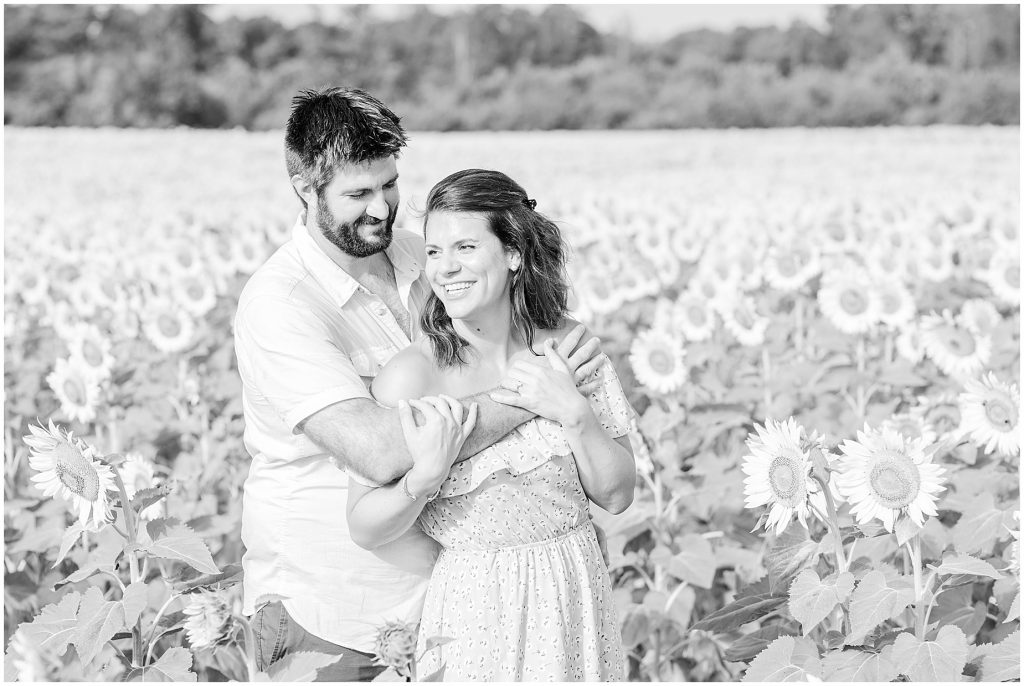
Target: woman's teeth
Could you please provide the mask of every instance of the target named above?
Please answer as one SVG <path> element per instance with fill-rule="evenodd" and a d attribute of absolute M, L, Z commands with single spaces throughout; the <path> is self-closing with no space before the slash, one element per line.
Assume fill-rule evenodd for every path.
<path fill-rule="evenodd" d="M 445 290 L 448 295 L 457 295 L 465 292 L 471 287 L 473 282 L 456 282 L 458 283 L 447 284 L 444 286 Z"/>

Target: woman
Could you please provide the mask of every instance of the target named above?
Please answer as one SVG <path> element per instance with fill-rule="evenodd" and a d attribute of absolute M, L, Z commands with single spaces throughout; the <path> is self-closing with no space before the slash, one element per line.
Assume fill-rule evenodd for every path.
<path fill-rule="evenodd" d="M 616 514 L 632 503 L 636 469 L 626 435 L 633 412 L 606 357 L 586 398 L 577 389 L 571 372 L 551 341 L 576 324 L 566 318 L 565 249 L 557 226 L 537 212 L 522 187 L 500 172 L 467 169 L 443 179 L 428 194 L 425 218 L 426 274 L 433 292 L 421 318 L 426 337 L 395 356 L 374 381 L 373 391 L 379 402 L 398 406 L 415 465 L 398 483 L 374 489 L 350 482 L 348 517 L 353 540 L 367 548 L 387 543 L 415 523 L 443 546 L 430 580 L 420 627 L 420 676 L 444 667 L 446 680 L 622 680 L 625 659 L 608 575 L 589 516 L 589 500 Z M 500 385 L 540 404 L 540 417 L 524 424 L 500 441 L 463 462 L 453 463 L 476 419 L 475 405 L 466 412 L 456 400 Z M 426 423 L 416 427 L 411 408 L 421 411 Z M 453 639 L 426 651 L 435 638 Z"/>

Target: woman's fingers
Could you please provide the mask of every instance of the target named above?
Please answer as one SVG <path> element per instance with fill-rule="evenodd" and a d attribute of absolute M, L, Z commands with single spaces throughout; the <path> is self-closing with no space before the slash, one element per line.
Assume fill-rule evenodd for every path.
<path fill-rule="evenodd" d="M 479 405 L 475 401 L 471 405 L 469 410 L 466 414 L 466 419 L 462 426 L 462 432 L 463 438 L 469 437 L 475 427 L 477 421 Z"/>
<path fill-rule="evenodd" d="M 564 357 L 568 357 L 572 353 L 573 349 L 579 342 L 586 331 L 586 327 L 582 324 L 577 324 L 558 344 L 558 350 Z"/>
<path fill-rule="evenodd" d="M 414 408 L 420 412 L 424 419 L 424 423 L 440 421 L 442 418 L 432 403 L 426 402 L 422 399 L 410 399 L 406 401 L 412 408 Z"/>
<path fill-rule="evenodd" d="M 453 415 L 452 410 L 447 401 L 437 396 L 426 396 L 420 399 L 430 403 L 435 409 L 442 420 L 449 425 L 457 425 Z"/>
<path fill-rule="evenodd" d="M 398 404 L 398 410 L 400 422 L 404 433 L 409 436 L 416 428 L 416 423 L 413 414 L 412 408 L 407 400 L 400 400 Z"/>
<path fill-rule="evenodd" d="M 544 351 L 547 359 L 552 369 L 559 372 L 565 373 L 571 377 L 573 373 L 564 357 L 562 357 L 556 348 L 552 340 L 548 339 L 545 344 Z"/>
<path fill-rule="evenodd" d="M 453 397 L 445 394 L 441 394 L 438 396 L 448 404 L 456 424 L 462 424 L 464 413 L 464 407 L 460 401 Z"/>
<path fill-rule="evenodd" d="M 579 382 L 587 378 L 599 369 L 603 361 L 603 357 L 598 355 L 578 367 L 574 375 L 575 380 Z"/>
<path fill-rule="evenodd" d="M 596 337 L 592 337 L 577 350 L 569 355 L 562 354 L 566 358 L 571 369 L 577 370 L 585 363 L 600 355 L 600 339 Z"/>

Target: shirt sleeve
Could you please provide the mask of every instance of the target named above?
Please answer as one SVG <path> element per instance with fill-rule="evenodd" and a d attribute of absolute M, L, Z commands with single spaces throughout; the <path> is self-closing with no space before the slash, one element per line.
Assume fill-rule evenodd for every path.
<path fill-rule="evenodd" d="M 369 391 L 355 368 L 349 355 L 333 341 L 328 325 L 312 310 L 280 297 L 266 296 L 248 301 L 235 318 L 236 352 L 240 373 L 269 404 L 294 433 L 298 424 L 316 412 L 334 403 L 355 398 L 372 399 Z"/>

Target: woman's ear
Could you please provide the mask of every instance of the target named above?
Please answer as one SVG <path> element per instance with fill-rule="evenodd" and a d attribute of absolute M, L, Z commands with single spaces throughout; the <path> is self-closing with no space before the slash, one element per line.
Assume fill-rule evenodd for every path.
<path fill-rule="evenodd" d="M 521 258 L 521 254 L 517 251 L 508 251 L 508 262 L 510 270 L 514 272 L 520 268 L 522 262 Z"/>

